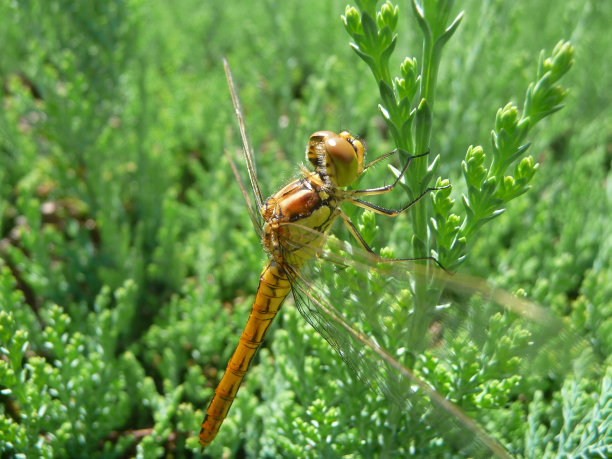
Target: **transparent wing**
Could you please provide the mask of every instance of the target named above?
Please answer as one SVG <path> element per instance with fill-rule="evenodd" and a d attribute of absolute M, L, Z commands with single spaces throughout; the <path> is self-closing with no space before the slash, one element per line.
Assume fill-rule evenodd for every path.
<path fill-rule="evenodd" d="M 259 210 L 260 208 L 255 209 L 247 191 L 244 183 L 240 175 L 237 167 L 232 158 L 230 153 L 226 150 L 223 150 L 229 162 L 235 178 L 238 184 L 246 204 L 249 216 L 259 238 L 262 238 L 263 234 L 263 219 Z"/>
<path fill-rule="evenodd" d="M 256 208 L 253 208 L 252 204 L 247 197 L 246 189 L 229 154 L 230 164 L 231 164 L 248 206 L 251 219 L 258 222 L 254 224 L 259 233 L 263 223 L 260 212 L 263 202 L 263 197 L 258 183 L 254 159 L 253 152 L 247 133 L 241 106 L 238 94 L 233 82 L 233 78 L 227 60 L 223 57 L 223 62 L 229 89 L 231 94 L 233 104 L 243 144 L 243 154 L 249 177 L 252 193 Z"/>
<path fill-rule="evenodd" d="M 312 249 L 317 256 L 299 269 L 289 269 L 296 305 L 303 316 L 330 344 L 359 378 L 413 416 L 429 424 L 434 432 L 452 444 L 461 454 L 487 456 L 492 452 L 500 457 L 509 457 L 504 448 L 481 427 L 496 416 L 494 406 L 485 411 L 472 409 L 480 405 L 474 401 L 499 387 L 513 387 L 513 396 L 518 397 L 528 388 L 531 378 L 547 378 L 553 381 L 571 370 L 573 362 L 586 361 L 586 344 L 565 330 L 561 322 L 537 306 L 489 286 L 485 282 L 446 273 L 428 266 L 403 261 L 387 262 L 329 236 L 324 250 Z M 300 246 L 300 241 L 284 241 L 287 246 Z M 314 231 L 301 227 L 301 231 L 307 234 Z"/>

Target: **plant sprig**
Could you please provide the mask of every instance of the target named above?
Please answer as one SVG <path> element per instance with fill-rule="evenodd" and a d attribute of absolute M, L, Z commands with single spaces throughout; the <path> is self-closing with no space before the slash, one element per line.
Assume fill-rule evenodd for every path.
<path fill-rule="evenodd" d="M 462 163 L 462 173 L 467 186 L 467 195 L 463 195 L 463 206 L 465 213 L 462 218 L 450 213 L 453 203 L 450 197 L 450 190 L 440 190 L 432 195 L 435 216 L 432 223 L 440 252 L 441 259 L 452 269 L 465 258 L 469 244 L 473 243 L 480 227 L 503 213 L 508 202 L 527 192 L 539 166 L 532 157 L 524 155 L 530 145 L 526 138 L 532 128 L 541 120 L 562 108 L 562 102 L 567 94 L 567 90 L 557 83 L 573 64 L 573 47 L 568 42 L 560 41 L 555 47 L 550 57 L 544 58 L 544 51 L 541 52 L 535 81 L 530 83 L 527 90 L 522 115 L 515 104 L 509 103 L 498 110 L 492 132 L 492 158 L 487 168 L 487 156 L 481 146 L 470 146 Z M 514 168 L 511 175 L 506 175 L 513 164 Z"/>
<path fill-rule="evenodd" d="M 404 160 L 412 159 L 412 163 L 406 175 L 406 182 L 411 200 L 432 182 L 439 159 L 436 155 L 430 162 L 427 157 L 411 158 L 429 151 L 433 120 L 433 104 L 438 71 L 443 48 L 461 22 L 462 14 L 449 21 L 453 1 L 441 2 L 440 8 L 435 8 L 428 1 L 423 4 L 412 1 L 413 9 L 424 37 L 422 68 L 420 72 L 416 58 L 406 57 L 400 66 L 400 75 L 392 78 L 389 68 L 389 59 L 395 48 L 399 36 L 395 32 L 399 18 L 399 7 L 387 0 L 376 13 L 376 1 L 356 1 L 358 8 L 347 6 L 343 19 L 347 30 L 354 41 L 351 45 L 358 55 L 368 64 L 377 83 L 381 99 L 379 109 Z M 428 236 L 428 211 L 425 201 L 416 205 L 411 213 L 414 231 L 413 248 L 415 257 L 424 257 L 437 250 Z"/>
<path fill-rule="evenodd" d="M 535 80 L 528 87 L 522 114 L 512 102 L 498 110 L 492 134 L 492 156 L 490 163 L 482 146 L 470 146 L 461 165 L 468 192 L 462 198 L 464 211 L 461 216 L 453 213 L 454 201 L 451 197 L 452 188 L 441 188 L 449 184 L 449 180 L 438 178 L 435 185 L 439 189 L 431 194 L 432 208 L 419 201 L 410 213 L 414 230 L 412 242 L 415 257 L 435 256 L 448 269 L 454 269 L 465 259 L 468 250 L 481 226 L 503 213 L 508 202 L 526 192 L 539 166 L 532 157 L 524 155 L 530 144 L 526 140 L 528 133 L 538 122 L 560 109 L 567 92 L 558 82 L 573 64 L 573 47 L 567 42 L 561 41 L 555 47 L 550 57 L 545 58 L 542 50 Z M 434 180 L 440 156 L 412 158 L 429 151 L 433 127 L 435 92 L 443 49 L 460 25 L 464 12 L 451 16 L 454 0 L 411 0 L 411 9 L 423 36 L 423 48 L 420 69 L 416 57 L 406 57 L 400 66 L 399 76 L 392 77 L 389 67 L 389 60 L 396 47 L 398 36 L 396 32 L 399 16 L 399 7 L 388 0 L 376 11 L 376 0 L 356 0 L 357 7 L 347 6 L 343 18 L 346 29 L 354 41 L 350 44 L 360 58 L 368 64 L 379 88 L 380 98 L 379 108 L 399 151 L 412 163 L 406 174 L 405 183 L 412 200 Z M 513 165 L 514 169 L 511 175 L 506 174 Z"/>

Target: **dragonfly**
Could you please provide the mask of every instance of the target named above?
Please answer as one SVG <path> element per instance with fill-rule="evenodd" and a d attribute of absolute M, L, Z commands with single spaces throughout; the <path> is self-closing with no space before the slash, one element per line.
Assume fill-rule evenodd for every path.
<path fill-rule="evenodd" d="M 361 198 L 393 192 L 414 157 L 409 157 L 391 184 L 367 189 L 347 189 L 370 167 L 395 154 L 397 149 L 366 164 L 363 143 L 348 132 L 317 131 L 311 135 L 306 148 L 306 157 L 313 169 L 301 168 L 301 176 L 264 200 L 257 177 L 253 150 L 249 141 L 241 105 L 228 62 L 224 57 L 223 63 L 242 141 L 243 158 L 248 174 L 249 192 L 231 155 L 226 154 L 245 201 L 250 218 L 268 256 L 268 261 L 262 271 L 251 313 L 234 352 L 207 408 L 199 436 L 202 449 L 212 443 L 228 413 L 255 355 L 286 298 L 292 293 L 297 308 L 303 317 L 326 339 L 358 377 L 398 406 L 409 409 L 425 402 L 438 429 L 462 451 L 480 456 L 490 452 L 500 457 L 509 457 L 508 452 L 471 417 L 437 391 L 433 384 L 399 358 L 405 349 L 412 356 L 428 351 L 435 352 L 441 362 L 456 358 L 447 343 L 484 348 L 494 346 L 488 340 L 488 331 L 493 327 L 507 326 L 513 352 L 521 357 L 522 373 L 533 375 L 545 365 L 549 370 L 578 352 L 567 336 L 560 332 L 561 322 L 536 305 L 492 287 L 480 280 L 450 273 L 434 266 L 438 261 L 432 257 L 421 259 L 384 259 L 375 254 L 340 205 L 349 204 L 390 217 L 396 217 L 409 209 L 428 193 L 439 188 L 429 187 L 401 209 L 389 209 L 369 202 Z M 433 289 L 446 288 L 480 294 L 480 301 L 468 308 L 451 307 L 447 304 L 435 304 L 421 310 L 411 294 L 417 282 L 425 282 Z M 329 235 L 332 225 L 338 219 L 342 220 L 357 246 Z M 388 333 L 399 328 L 406 338 L 404 349 L 388 350 Z M 393 320 L 398 315 L 409 320 Z"/>

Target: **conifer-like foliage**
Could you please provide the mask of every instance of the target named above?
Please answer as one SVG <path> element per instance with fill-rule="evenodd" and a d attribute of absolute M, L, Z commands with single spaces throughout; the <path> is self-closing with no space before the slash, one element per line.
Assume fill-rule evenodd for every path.
<path fill-rule="evenodd" d="M 449 374 L 424 357 L 420 364 L 438 390 L 456 401 L 459 380 L 468 416 L 502 407 L 487 419 L 486 431 L 517 457 L 608 457 L 612 455 L 612 184 L 611 168 L 612 2 L 453 2 L 449 0 L 354 1 L 260 2 L 30 0 L 26 2 L 0 2 L 0 80 L 0 450 L 3 457 L 191 457 L 200 453 L 197 434 L 207 403 L 247 318 L 265 258 L 222 150 L 240 148 L 221 60 L 226 55 L 239 86 L 263 192 L 269 195 L 296 174 L 310 132 L 348 129 L 366 141 L 371 159 L 398 147 L 401 153 L 390 168 L 374 167 L 359 184 L 377 186 L 390 182 L 409 155 L 416 155 L 400 188 L 376 202 L 397 209 L 429 186 L 453 185 L 430 194 L 403 216 L 390 220 L 346 208 L 370 244 L 382 254 L 407 257 L 435 256 L 446 269 L 473 274 L 536 302 L 562 320 L 570 332 L 591 345 L 601 365 L 580 377 L 520 380 L 496 377 L 502 361 L 474 367 L 475 349 L 459 349 L 455 368 Z M 288 301 L 268 336 L 215 442 L 205 451 L 213 457 L 454 457 L 457 453 L 436 428 L 392 404 L 356 378 L 321 337 L 306 324 Z M 430 290 L 414 292 L 426 304 Z"/>

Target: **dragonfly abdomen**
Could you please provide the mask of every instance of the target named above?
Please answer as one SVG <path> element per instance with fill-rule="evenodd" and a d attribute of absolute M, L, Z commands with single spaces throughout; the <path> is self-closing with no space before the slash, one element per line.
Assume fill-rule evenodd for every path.
<path fill-rule="evenodd" d="M 202 447 L 209 445 L 215 437 L 233 402 L 243 379 L 257 350 L 260 346 L 273 320 L 285 299 L 291 290 L 291 285 L 284 270 L 272 259 L 261 272 L 259 285 L 250 316 L 240 338 L 239 343 L 231 358 L 206 412 L 199 436 Z"/>

